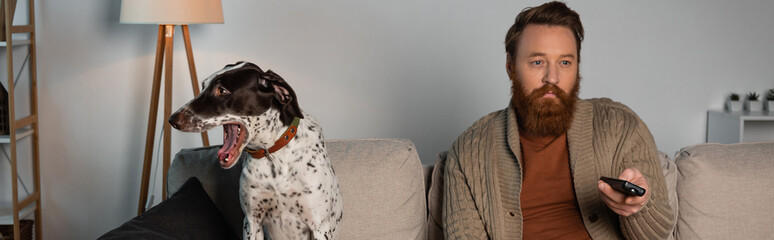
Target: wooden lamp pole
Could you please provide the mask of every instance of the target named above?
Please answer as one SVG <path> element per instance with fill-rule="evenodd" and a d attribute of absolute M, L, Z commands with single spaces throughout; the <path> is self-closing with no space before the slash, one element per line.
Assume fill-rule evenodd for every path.
<path fill-rule="evenodd" d="M 163 183 L 167 183 L 167 174 L 170 164 L 171 127 L 167 120 L 171 116 L 172 88 L 172 71 L 174 28 L 175 24 L 159 24 L 157 45 L 153 77 L 153 81 L 145 149 L 138 209 L 138 215 L 144 213 L 147 202 L 151 166 L 153 154 L 154 139 L 156 127 L 161 80 L 162 68 L 164 72 L 164 116 L 163 120 L 164 124 L 163 139 Z M 187 24 L 181 24 L 182 28 L 193 92 L 195 97 L 199 95 L 199 91 L 189 32 Z M 207 132 L 206 131 L 201 133 L 203 145 L 208 147 L 209 143 Z M 166 200 L 166 184 L 162 184 L 162 200 Z"/>

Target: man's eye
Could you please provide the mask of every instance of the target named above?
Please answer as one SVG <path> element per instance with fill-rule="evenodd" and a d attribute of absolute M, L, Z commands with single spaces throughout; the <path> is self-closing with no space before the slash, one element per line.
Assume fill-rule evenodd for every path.
<path fill-rule="evenodd" d="M 561 64 L 564 65 L 569 65 L 572 63 L 569 61 L 561 61 Z"/>
<path fill-rule="evenodd" d="M 540 60 L 535 60 L 537 61 L 532 61 L 532 65 L 541 65 L 543 62 Z"/>

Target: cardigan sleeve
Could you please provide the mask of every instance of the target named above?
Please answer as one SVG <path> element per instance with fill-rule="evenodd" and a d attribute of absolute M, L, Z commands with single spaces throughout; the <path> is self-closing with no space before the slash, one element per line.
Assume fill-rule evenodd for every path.
<path fill-rule="evenodd" d="M 657 149 L 652 136 L 646 125 L 640 119 L 635 117 L 638 123 L 627 140 L 623 150 L 624 165 L 621 169 L 632 167 L 636 168 L 642 172 L 648 182 L 651 191 L 649 200 L 643 208 L 638 212 L 627 217 L 619 216 L 622 234 L 628 239 L 666 239 L 672 231 L 673 221 L 673 212 L 669 204 L 666 185 L 663 173 L 658 158 Z"/>
<path fill-rule="evenodd" d="M 444 178 L 444 191 L 442 217 L 445 239 L 449 240 L 460 239 L 487 239 L 487 234 L 482 219 L 477 210 L 477 206 L 472 194 L 468 180 L 458 160 L 456 149 L 454 147 L 447 156 Z"/>

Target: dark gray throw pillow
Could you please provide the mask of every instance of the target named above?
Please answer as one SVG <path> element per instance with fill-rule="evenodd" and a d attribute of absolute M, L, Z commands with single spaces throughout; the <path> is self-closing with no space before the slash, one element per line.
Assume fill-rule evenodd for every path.
<path fill-rule="evenodd" d="M 142 214 L 130 220 L 121 226 L 103 235 L 98 239 L 239 239 L 228 224 L 223 216 L 204 190 L 199 180 L 191 176 L 174 195 Z"/>

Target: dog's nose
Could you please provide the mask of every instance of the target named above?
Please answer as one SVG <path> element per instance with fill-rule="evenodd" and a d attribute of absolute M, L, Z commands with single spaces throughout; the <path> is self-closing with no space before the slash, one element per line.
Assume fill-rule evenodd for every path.
<path fill-rule="evenodd" d="M 171 115 L 168 121 L 172 127 L 176 129 L 180 129 L 180 125 L 182 120 L 181 113 L 181 111 L 178 111 Z"/>
<path fill-rule="evenodd" d="M 174 128 L 177 129 L 179 129 L 179 127 L 176 123 L 171 117 L 169 120 L 170 125 Z"/>
<path fill-rule="evenodd" d="M 176 115 L 172 115 L 168 121 L 173 128 L 178 129 L 179 129 L 179 127 L 174 119 L 175 119 Z"/>
<path fill-rule="evenodd" d="M 168 120 L 168 121 L 173 128 L 186 132 L 195 131 L 199 130 L 201 121 L 193 111 L 186 107 L 184 107 L 172 114 Z"/>

